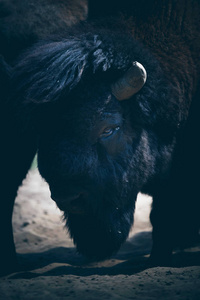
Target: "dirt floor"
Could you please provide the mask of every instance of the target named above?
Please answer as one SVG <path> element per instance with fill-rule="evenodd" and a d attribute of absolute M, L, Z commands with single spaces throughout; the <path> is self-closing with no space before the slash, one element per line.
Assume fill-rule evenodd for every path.
<path fill-rule="evenodd" d="M 147 268 L 147 262 L 151 247 L 151 226 L 148 219 L 152 199 L 140 194 L 138 198 L 134 226 L 127 241 L 116 255 L 105 261 L 98 263 L 90 263 L 77 253 L 62 221 L 62 214 L 51 199 L 47 185 L 41 178 L 36 170 L 31 170 L 19 191 L 15 206 L 13 221 L 15 241 L 19 262 L 23 271 L 0 278 L 0 300 L 14 299 L 25 299 L 29 300 L 42 299 L 54 300 L 61 299 L 79 299 L 83 300 L 110 299 L 141 299 L 145 300 L 158 299 L 200 300 L 200 245 L 193 248 L 187 249 L 183 252 L 176 252 L 173 257 L 174 268 L 165 267 Z"/>

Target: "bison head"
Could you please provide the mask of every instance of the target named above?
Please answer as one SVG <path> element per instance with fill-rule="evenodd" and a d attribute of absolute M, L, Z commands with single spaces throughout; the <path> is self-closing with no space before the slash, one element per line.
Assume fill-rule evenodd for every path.
<path fill-rule="evenodd" d="M 49 184 L 52 197 L 60 209 L 64 211 L 70 233 L 73 238 L 78 250 L 85 255 L 96 258 L 101 258 L 108 256 L 119 248 L 122 242 L 126 239 L 133 221 L 134 205 L 138 190 L 137 176 L 134 169 L 135 162 L 133 142 L 140 143 L 138 130 L 133 131 L 128 109 L 125 104 L 121 106 L 110 91 L 109 86 L 101 86 L 93 84 L 89 87 L 83 86 L 83 90 L 79 88 L 70 98 L 68 109 L 65 102 L 58 110 L 58 104 L 53 107 L 51 116 L 46 124 L 42 126 L 44 131 L 40 134 L 38 156 L 39 171 Z M 142 161 L 142 148 L 140 157 Z"/>
<path fill-rule="evenodd" d="M 136 42 L 129 38 L 121 37 L 121 44 L 118 43 L 119 35 L 104 35 L 104 41 L 96 34 L 83 34 L 77 37 L 72 37 L 58 41 L 45 42 L 34 47 L 25 55 L 17 66 L 15 74 L 16 86 L 15 96 L 18 100 L 18 109 L 28 124 L 35 125 L 38 136 L 38 163 L 40 172 L 49 184 L 52 198 L 63 212 L 66 219 L 66 224 L 79 252 L 96 259 L 102 259 L 117 251 L 127 237 L 133 221 L 133 215 L 136 197 L 139 191 L 143 190 L 151 182 L 165 173 L 170 161 L 174 140 L 174 129 L 177 121 L 175 113 L 171 119 L 169 108 L 173 106 L 174 99 L 170 90 L 169 84 L 165 78 L 157 61 Z M 131 82 L 127 78 L 127 74 L 132 73 L 131 65 L 136 59 L 144 65 L 149 78 L 143 88 L 139 91 L 146 79 L 144 69 L 140 67 L 139 88 L 134 86 L 135 81 Z M 129 83 L 129 89 L 124 92 L 126 97 L 122 96 L 123 80 Z"/>

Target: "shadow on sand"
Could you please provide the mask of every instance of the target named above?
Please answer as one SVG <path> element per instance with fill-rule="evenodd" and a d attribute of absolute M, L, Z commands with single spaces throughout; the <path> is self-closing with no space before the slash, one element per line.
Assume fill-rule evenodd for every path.
<path fill-rule="evenodd" d="M 142 232 L 135 235 L 123 245 L 117 254 L 106 260 L 98 262 L 90 261 L 77 253 L 75 247 L 71 248 L 61 247 L 53 248 L 43 252 L 37 253 L 18 254 L 18 258 L 21 272 L 10 275 L 10 279 L 29 279 L 41 276 L 60 276 L 68 274 L 69 275 L 83 276 L 100 275 L 129 275 L 137 273 L 149 268 L 150 267 L 148 259 L 151 247 L 151 232 Z M 200 253 L 199 248 L 192 248 L 187 251 L 178 251 L 173 254 L 172 267 L 175 267 L 200 266 Z"/>

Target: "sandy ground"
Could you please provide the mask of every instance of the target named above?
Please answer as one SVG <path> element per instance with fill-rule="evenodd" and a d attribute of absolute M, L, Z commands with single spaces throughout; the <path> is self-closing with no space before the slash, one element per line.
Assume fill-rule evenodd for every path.
<path fill-rule="evenodd" d="M 36 170 L 31 170 L 28 175 L 23 185 L 19 190 L 16 201 L 13 219 L 14 233 L 19 262 L 23 271 L 0 278 L 0 299 L 25 299 L 29 300 L 42 299 L 54 300 L 61 299 L 85 299 L 89 300 L 120 299 L 161 299 L 200 300 L 200 245 L 193 248 L 187 249 L 183 252 L 176 252 L 173 257 L 174 268 L 165 267 L 148 268 L 146 264 L 151 247 L 151 226 L 148 219 L 152 199 L 140 194 L 138 198 L 134 226 L 127 241 L 116 255 L 105 261 L 97 263 L 90 263 L 77 253 L 62 221 L 62 214 L 51 199 L 47 185 L 41 178 Z"/>

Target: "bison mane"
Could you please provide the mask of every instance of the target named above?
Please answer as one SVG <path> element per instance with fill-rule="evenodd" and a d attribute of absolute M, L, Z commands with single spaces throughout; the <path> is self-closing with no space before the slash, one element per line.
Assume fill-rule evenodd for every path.
<path fill-rule="evenodd" d="M 86 86 L 93 81 L 97 82 L 99 79 L 107 84 L 110 84 L 119 78 L 131 65 L 133 61 L 138 61 L 143 64 L 149 75 L 146 84 L 138 94 L 134 96 L 135 101 L 130 103 L 130 109 L 133 110 L 134 117 L 140 118 L 142 114 L 142 122 L 149 124 L 170 123 L 171 128 L 176 128 L 180 122 L 178 113 L 179 109 L 177 99 L 178 92 L 175 88 L 171 89 L 171 84 L 165 77 L 158 62 L 155 57 L 128 34 L 125 35 L 120 31 L 113 35 L 109 30 L 99 29 L 93 32 L 87 33 L 79 31 L 79 35 L 71 35 L 67 37 L 45 41 L 38 43 L 23 54 L 16 67 L 13 78 L 13 94 L 11 98 L 15 98 L 13 102 L 15 106 L 15 110 L 20 115 L 29 117 L 33 112 L 43 105 L 64 99 L 64 101 L 70 98 L 70 94 L 74 89 L 79 90 L 80 84 Z M 26 113 L 21 114 L 21 110 L 26 110 Z M 181 96 L 179 95 L 180 101 L 181 103 Z M 166 129 L 170 132 L 170 128 Z"/>

